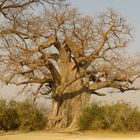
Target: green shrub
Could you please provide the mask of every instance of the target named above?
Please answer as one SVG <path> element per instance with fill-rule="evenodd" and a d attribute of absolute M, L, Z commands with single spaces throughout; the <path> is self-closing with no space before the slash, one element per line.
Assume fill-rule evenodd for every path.
<path fill-rule="evenodd" d="M 79 119 L 78 124 L 79 128 L 83 130 L 86 129 L 97 129 L 104 126 L 102 126 L 103 123 L 101 121 L 103 116 L 103 112 L 102 108 L 98 105 L 99 104 L 93 103 L 91 106 L 84 109 L 82 114 Z"/>
<path fill-rule="evenodd" d="M 90 129 L 94 130 L 101 129 L 106 129 L 116 131 L 139 131 L 140 129 L 140 111 L 136 108 L 130 106 L 129 104 L 121 102 L 122 103 L 118 102 L 118 103 L 110 105 L 106 104 L 107 105 L 102 105 L 99 103 L 94 103 L 92 104 L 88 107 L 84 109 L 82 114 L 79 119 L 78 124 L 78 125 L 81 130 Z"/>
<path fill-rule="evenodd" d="M 0 102 L 0 130 L 5 129 L 6 129 L 4 124 L 5 120 L 5 116 L 6 112 L 5 107 L 6 109 L 6 101 L 1 99 Z"/>
<path fill-rule="evenodd" d="M 17 106 L 17 111 L 19 118 L 20 124 L 19 129 L 26 130 L 39 130 L 43 128 L 45 124 L 45 120 L 44 122 L 45 118 L 43 112 L 31 104 L 27 101 L 24 102 L 19 104 L 18 108 Z"/>
<path fill-rule="evenodd" d="M 43 129 L 43 128 L 45 125 L 45 116 L 43 112 L 34 105 L 28 102 L 29 101 L 19 102 L 14 101 L 6 102 L 6 101 L 1 99 L 0 102 L 0 130 L 13 130 L 17 129 L 30 131 L 31 130 L 38 130 Z"/>
<path fill-rule="evenodd" d="M 13 107 L 13 103 L 15 102 L 11 102 L 8 104 L 7 105 L 5 100 L 0 100 L 0 131 L 1 129 L 6 130 L 14 130 L 18 128 L 19 124 L 18 116 L 17 111 L 15 107 L 14 105 Z"/>

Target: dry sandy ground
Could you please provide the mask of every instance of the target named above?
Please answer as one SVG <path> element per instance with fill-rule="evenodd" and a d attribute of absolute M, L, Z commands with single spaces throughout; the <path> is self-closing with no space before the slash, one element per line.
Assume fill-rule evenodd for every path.
<path fill-rule="evenodd" d="M 31 132 L 25 133 L 17 132 L 1 133 L 0 136 L 0 140 L 140 140 L 140 133 L 119 133 L 101 132 L 69 132 L 49 132 L 51 131 L 47 132 L 41 131 L 39 132 Z"/>

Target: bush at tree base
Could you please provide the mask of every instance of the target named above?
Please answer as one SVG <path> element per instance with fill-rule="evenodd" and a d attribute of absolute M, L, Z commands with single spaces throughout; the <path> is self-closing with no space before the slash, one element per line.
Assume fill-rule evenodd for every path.
<path fill-rule="evenodd" d="M 26 131 L 35 130 L 39 130 L 44 128 L 45 124 L 45 120 L 46 118 L 43 112 L 34 105 L 30 103 L 27 101 L 21 102 L 11 101 L 7 103 L 5 100 L 1 99 L 0 102 L 0 130 L 28 130 Z"/>
<path fill-rule="evenodd" d="M 79 119 L 78 123 L 78 127 L 82 130 L 96 130 L 101 129 L 105 130 L 122 131 L 140 131 L 140 112 L 138 109 L 138 108 L 130 106 L 129 104 L 123 102 L 119 102 L 114 104 L 108 105 L 110 104 L 100 105 L 102 104 L 95 102 L 97 103 L 93 103 L 88 107 L 83 110 L 82 114 Z"/>

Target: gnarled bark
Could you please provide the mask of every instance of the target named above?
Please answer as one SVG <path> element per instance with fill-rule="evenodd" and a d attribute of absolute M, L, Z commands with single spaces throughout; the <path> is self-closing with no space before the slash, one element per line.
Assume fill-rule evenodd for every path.
<path fill-rule="evenodd" d="M 90 97 L 90 94 L 86 92 L 86 88 L 85 87 L 81 87 L 79 83 L 80 83 L 78 80 L 78 83 L 73 84 L 70 88 L 66 90 L 63 94 L 55 99 L 53 99 L 52 104 L 52 108 L 49 123 L 49 127 L 54 128 L 61 128 L 72 127 L 76 127 L 77 120 L 80 114 L 83 109 L 84 108 L 88 105 Z M 75 92 L 75 88 L 77 89 Z"/>
<path fill-rule="evenodd" d="M 76 127 L 77 120 L 80 114 L 80 113 L 85 106 L 88 105 L 90 97 L 90 94 L 86 92 L 86 87 L 83 87 L 83 83 L 81 79 L 75 81 L 75 78 L 77 74 L 77 69 L 73 69 L 73 68 L 75 65 L 73 61 L 69 60 L 69 58 L 68 54 L 65 49 L 64 46 L 62 46 L 58 63 L 60 72 L 61 82 L 61 83 L 56 90 L 55 95 L 55 96 L 52 100 L 52 108 L 50 116 L 49 125 L 49 127 L 54 128 L 61 128 L 72 127 Z"/>

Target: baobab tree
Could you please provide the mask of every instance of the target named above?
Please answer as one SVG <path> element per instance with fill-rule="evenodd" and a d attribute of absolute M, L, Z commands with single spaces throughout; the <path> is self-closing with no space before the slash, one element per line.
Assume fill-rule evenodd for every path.
<path fill-rule="evenodd" d="M 74 127 L 83 108 L 88 105 L 92 93 L 100 96 L 104 96 L 105 94 L 98 91 L 99 89 L 112 87 L 112 88 L 117 89 L 123 92 L 127 90 L 136 90 L 132 83 L 139 77 L 140 71 L 139 66 L 139 62 L 129 59 L 128 61 L 127 57 L 122 56 L 122 51 L 128 44 L 132 37 L 131 34 L 131 29 L 128 24 L 127 21 L 118 14 L 112 10 L 109 10 L 95 17 L 85 16 L 79 13 L 76 9 L 69 6 L 53 6 L 47 9 L 41 16 L 37 16 L 26 14 L 26 16 L 22 16 L 24 11 L 12 13 L 11 19 L 7 25 L 2 28 L 0 32 L 1 45 L 0 48 L 2 53 L 1 56 L 1 80 L 7 84 L 23 85 L 25 89 L 33 85 L 35 90 L 33 92 L 36 99 L 39 94 L 43 95 L 47 97 L 51 100 L 52 104 L 49 121 L 47 126 L 50 127 L 57 128 Z"/>

